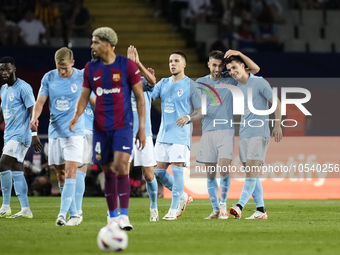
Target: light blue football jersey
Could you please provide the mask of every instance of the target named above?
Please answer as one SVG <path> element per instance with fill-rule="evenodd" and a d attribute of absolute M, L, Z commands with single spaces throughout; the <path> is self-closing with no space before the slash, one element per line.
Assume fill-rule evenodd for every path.
<path fill-rule="evenodd" d="M 196 87 L 197 85 L 195 82 L 186 76 L 186 77 L 175 83 L 172 81 L 172 77 L 164 78 L 156 84 L 151 96 L 153 100 L 160 98 L 162 111 L 160 130 L 157 136 L 157 142 L 175 144 L 182 144 L 188 146 L 190 149 L 191 133 L 190 125 L 186 125 L 182 128 L 176 125 L 176 121 L 179 117 L 188 115 L 192 113 L 192 108 L 197 109 L 201 107 L 201 94 Z"/>
<path fill-rule="evenodd" d="M 66 79 L 61 78 L 56 68 L 55 69 L 45 74 L 41 82 L 41 86 L 39 94 L 48 96 L 49 98 L 50 119 L 49 130 L 49 138 L 61 138 L 75 136 L 84 136 L 84 119 L 83 115 L 80 116 L 78 122 L 74 128 L 75 133 L 72 133 L 69 129 L 69 122 L 73 117 L 75 110 L 76 104 L 80 96 L 82 90 L 83 76 L 83 71 L 73 68 L 73 74 Z"/>
<path fill-rule="evenodd" d="M 223 88 L 216 88 L 217 83 L 218 84 L 237 85 L 237 81 L 230 77 L 226 71 L 219 80 L 215 81 L 211 80 L 209 75 L 199 78 L 195 81 L 197 82 L 202 94 L 206 94 L 207 102 L 207 111 L 206 115 L 202 118 L 202 133 L 215 130 L 234 129 L 234 125 L 231 125 L 231 120 L 233 120 L 233 98 L 232 94 L 229 89 Z M 224 124 L 215 124 L 214 128 L 214 120 L 222 119 L 228 121 L 228 122 Z M 212 87 L 217 93 L 217 96 L 214 91 L 209 88 L 208 86 Z M 207 91 L 215 98 L 214 99 L 205 91 Z M 221 100 L 221 103 L 218 97 L 219 96 Z M 222 123 L 222 121 L 217 122 Z"/>
<path fill-rule="evenodd" d="M 153 88 L 153 87 L 148 86 L 145 78 L 143 77 L 142 76 L 143 90 L 144 90 L 145 106 L 146 111 L 145 112 L 145 137 L 152 136 L 151 115 L 151 95 Z M 132 90 L 131 92 L 131 103 L 133 114 L 133 137 L 135 138 L 137 133 L 139 129 L 139 118 L 137 108 L 136 99 L 134 94 Z"/>
<path fill-rule="evenodd" d="M 273 96 L 272 89 L 269 84 L 264 78 L 250 74 L 249 78 L 245 85 L 242 85 L 238 83 L 237 87 L 241 89 L 244 95 L 244 115 L 241 116 L 241 123 L 245 123 L 246 125 L 240 124 L 240 129 L 239 133 L 240 139 L 244 138 L 257 137 L 264 137 L 269 140 L 270 138 L 269 122 L 265 120 L 269 119 L 269 115 L 257 115 L 251 112 L 250 111 L 248 105 L 248 88 L 252 87 L 252 102 L 255 109 L 260 110 L 268 110 L 268 102 Z M 249 127 L 249 120 L 251 125 Z"/>
<path fill-rule="evenodd" d="M 83 114 L 84 116 L 85 129 L 93 131 L 93 123 L 94 117 L 92 109 L 90 102 L 88 102 L 85 109 Z M 92 91 L 90 95 L 90 98 L 94 97 L 95 95 L 93 91 Z"/>
<path fill-rule="evenodd" d="M 1 106 L 5 123 L 4 140 L 5 144 L 11 140 L 14 140 L 22 143 L 28 148 L 31 144 L 31 138 L 32 140 L 31 132 L 29 127 L 30 119 L 30 114 L 27 109 L 34 106 L 35 100 L 34 96 L 33 91 L 30 85 L 21 79 L 17 78 L 16 82 L 11 86 L 4 84 L 1 88 Z"/>

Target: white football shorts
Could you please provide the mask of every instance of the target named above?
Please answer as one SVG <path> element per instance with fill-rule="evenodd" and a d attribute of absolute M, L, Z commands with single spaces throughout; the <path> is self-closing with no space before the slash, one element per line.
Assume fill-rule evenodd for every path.
<path fill-rule="evenodd" d="M 93 140 L 93 134 L 92 130 L 86 129 L 85 129 L 84 133 L 85 137 L 84 135 L 83 159 L 82 160 L 83 164 L 92 164 L 93 150 L 93 144 L 92 146 Z"/>
<path fill-rule="evenodd" d="M 48 161 L 49 165 L 61 165 L 65 164 L 65 161 L 72 161 L 82 163 L 83 154 L 84 146 L 84 140 L 83 136 L 70 136 L 72 137 L 60 138 L 49 138 L 49 140 Z"/>
<path fill-rule="evenodd" d="M 155 157 L 156 161 L 161 162 L 169 163 L 184 162 L 185 167 L 186 166 L 189 160 L 190 156 L 190 152 L 189 148 L 185 145 L 180 144 L 176 144 L 162 143 L 156 142 L 155 149 Z"/>
<path fill-rule="evenodd" d="M 153 140 L 151 136 L 147 137 L 146 138 L 146 142 L 145 146 L 142 151 L 138 149 L 139 144 L 139 140 L 135 145 L 136 139 L 137 138 L 133 138 L 133 148 L 129 161 L 130 163 L 133 159 L 134 161 L 134 166 L 140 166 L 149 167 L 157 165 L 155 160 L 154 153 L 154 149 Z"/>
<path fill-rule="evenodd" d="M 241 162 L 245 163 L 248 160 L 261 160 L 261 165 L 263 165 L 265 160 L 266 152 L 269 145 L 269 140 L 264 137 L 253 137 L 249 138 L 242 138 L 239 142 L 239 150 L 240 158 Z"/>
<path fill-rule="evenodd" d="M 3 150 L 3 154 L 10 156 L 17 159 L 17 161 L 22 163 L 23 162 L 29 147 L 26 147 L 23 143 L 13 140 L 9 140 L 4 146 Z"/>
<path fill-rule="evenodd" d="M 199 163 L 218 163 L 218 159 L 222 158 L 231 159 L 233 158 L 234 146 L 234 129 L 225 129 L 223 130 L 218 130 L 206 132 L 202 135 L 199 148 L 198 155 L 196 161 Z"/>

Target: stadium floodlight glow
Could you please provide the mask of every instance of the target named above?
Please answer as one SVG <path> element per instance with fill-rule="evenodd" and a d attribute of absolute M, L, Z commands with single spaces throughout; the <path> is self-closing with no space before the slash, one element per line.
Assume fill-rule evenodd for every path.
<path fill-rule="evenodd" d="M 311 116 L 312 115 L 302 104 L 308 102 L 311 98 L 311 94 L 309 90 L 302 88 L 287 87 L 285 88 L 281 88 L 281 103 L 282 115 L 285 116 L 286 114 L 286 104 L 293 104 L 297 106 L 302 112 L 305 115 Z M 216 84 L 216 88 L 225 88 L 230 90 L 232 94 L 233 98 L 233 115 L 244 115 L 244 97 L 243 93 L 241 89 L 233 85 L 223 84 Z M 252 100 L 252 88 L 248 88 L 247 92 L 248 94 L 248 105 L 250 112 L 251 112 L 257 115 L 268 115 L 276 111 L 277 105 L 277 88 L 273 86 L 273 100 L 271 108 L 266 110 L 258 110 L 253 107 Z M 206 94 L 202 94 L 201 97 L 202 104 L 201 111 L 202 115 L 206 115 L 207 111 L 207 103 Z M 289 93 L 300 93 L 306 96 L 302 98 L 287 99 L 286 94 Z M 205 89 L 199 88 L 208 93 L 215 103 L 217 105 L 216 101 L 211 93 Z M 221 99 L 215 89 L 211 90 L 216 94 L 218 98 L 222 105 Z M 206 84 L 200 83 L 206 86 Z"/>

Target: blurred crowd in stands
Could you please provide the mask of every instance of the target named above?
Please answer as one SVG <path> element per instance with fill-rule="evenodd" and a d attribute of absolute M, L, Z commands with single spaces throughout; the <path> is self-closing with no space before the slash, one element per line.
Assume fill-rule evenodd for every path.
<path fill-rule="evenodd" d="M 87 37 L 91 36 L 92 31 L 90 15 L 82 0 L 0 0 L 0 46 L 34 46 L 49 45 L 52 39 L 56 38 L 67 42 L 69 38 L 76 37 Z"/>
<path fill-rule="evenodd" d="M 278 38 L 277 26 L 285 23 L 290 17 L 285 14 L 285 9 L 306 10 L 321 10 L 340 9 L 340 0 L 149 0 L 154 3 L 156 10 L 154 14 L 155 17 L 165 16 L 174 24 L 174 31 L 184 31 L 183 35 L 187 35 L 187 39 L 190 45 L 190 38 L 195 37 L 195 30 L 198 26 L 202 31 L 202 24 L 216 24 L 218 33 L 217 40 L 211 44 L 211 49 L 218 49 L 225 51 L 228 47 L 250 52 L 255 51 L 282 51 L 282 44 Z M 231 45 L 229 44 L 225 42 L 235 42 Z M 206 35 L 211 34 L 207 31 Z M 210 26 L 207 30 L 211 29 Z"/>

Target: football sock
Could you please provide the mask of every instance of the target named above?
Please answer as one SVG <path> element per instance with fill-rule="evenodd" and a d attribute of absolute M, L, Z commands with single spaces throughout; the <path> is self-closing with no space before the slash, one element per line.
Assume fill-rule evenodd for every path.
<path fill-rule="evenodd" d="M 61 195 L 64 187 L 64 184 L 60 184 L 58 181 L 58 185 L 60 190 L 60 193 Z"/>
<path fill-rule="evenodd" d="M 0 173 L 1 184 L 3 199 L 3 204 L 6 205 L 10 205 L 11 194 L 12 188 L 12 174 L 11 170 L 7 170 Z"/>
<path fill-rule="evenodd" d="M 67 178 L 65 181 L 63 189 L 61 196 L 61 201 L 60 214 L 65 215 L 66 215 L 69 210 L 70 210 L 70 215 L 78 214 L 77 213 L 76 209 L 77 208 L 71 208 L 71 205 L 74 199 L 75 193 L 76 180 L 72 178 Z M 74 209 L 75 209 L 75 213 L 74 210 Z"/>
<path fill-rule="evenodd" d="M 167 169 L 155 169 L 154 171 L 156 176 L 158 177 L 163 185 L 171 191 L 172 191 L 172 189 L 174 181 L 174 177 L 165 170 Z"/>
<path fill-rule="evenodd" d="M 129 200 L 131 188 L 130 180 L 128 175 L 119 175 L 121 176 L 117 176 L 117 191 L 119 198 L 120 215 L 128 215 Z"/>
<path fill-rule="evenodd" d="M 70 215 L 76 215 L 77 213 L 75 199 L 75 197 L 72 201 L 69 211 L 70 213 Z M 60 184 L 58 181 L 58 185 L 60 190 L 60 194 L 62 194 L 64 186 L 64 184 Z M 65 215 L 64 215 L 65 217 L 67 216 Z"/>
<path fill-rule="evenodd" d="M 220 203 L 226 203 L 229 189 L 231 181 L 230 176 L 230 174 L 229 174 L 225 176 L 220 176 L 220 182 L 221 192 L 221 196 Z"/>
<path fill-rule="evenodd" d="M 17 197 L 18 196 L 21 206 L 22 207 L 29 207 L 28 196 L 28 188 L 26 180 L 22 171 L 12 171 L 12 176 L 14 180 L 14 186 Z"/>
<path fill-rule="evenodd" d="M 152 181 L 146 181 L 146 188 L 149 195 L 150 201 L 151 201 L 150 208 L 153 209 L 157 209 L 157 204 L 158 186 L 157 181 L 155 175 Z"/>
<path fill-rule="evenodd" d="M 265 211 L 265 207 L 257 207 L 257 211 L 259 211 L 263 213 L 267 212 Z"/>
<path fill-rule="evenodd" d="M 219 210 L 218 192 L 218 186 L 217 182 L 216 177 L 212 178 L 207 178 L 207 186 L 208 192 L 213 209 L 214 210 Z"/>
<path fill-rule="evenodd" d="M 172 168 L 173 176 L 173 181 L 172 196 L 171 209 L 177 209 L 180 199 L 184 189 L 184 185 L 183 168 L 175 165 L 172 165 L 171 168 Z"/>
<path fill-rule="evenodd" d="M 84 171 L 77 170 L 76 175 L 76 182 L 75 199 L 76 207 L 78 211 L 81 210 L 82 210 L 82 205 L 83 197 L 85 190 L 85 181 L 86 173 L 82 172 Z"/>
<path fill-rule="evenodd" d="M 112 218 L 114 217 L 118 217 L 117 200 L 117 185 L 116 174 L 114 173 L 108 173 L 104 172 L 105 180 L 105 185 L 104 190 L 107 203 L 110 217 Z"/>
<path fill-rule="evenodd" d="M 241 194 L 240 199 L 238 203 L 240 205 L 243 207 L 245 206 L 248 201 L 250 197 L 253 193 L 255 189 L 256 183 L 256 178 L 246 178 L 243 187 Z"/>
<path fill-rule="evenodd" d="M 258 211 L 265 212 L 264 205 L 263 194 L 263 190 L 261 182 L 259 176 L 257 176 L 256 180 L 256 184 L 255 189 L 252 195 L 254 201 L 256 205 Z"/>
<path fill-rule="evenodd" d="M 235 205 L 239 207 L 241 211 L 243 210 L 243 206 L 239 204 Z"/>

